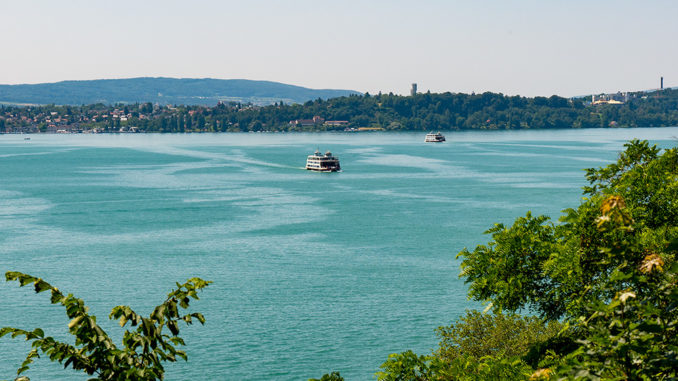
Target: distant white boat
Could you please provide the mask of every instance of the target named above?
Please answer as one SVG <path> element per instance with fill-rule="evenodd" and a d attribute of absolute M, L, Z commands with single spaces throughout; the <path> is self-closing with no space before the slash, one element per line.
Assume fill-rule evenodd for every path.
<path fill-rule="evenodd" d="M 445 142 L 446 140 L 444 136 L 439 132 L 435 133 L 431 132 L 432 133 L 427 134 L 425 138 L 425 142 Z"/>
<path fill-rule="evenodd" d="M 341 170 L 340 164 L 338 158 L 333 156 L 331 152 L 327 151 L 324 155 L 320 153 L 317 149 L 314 154 L 307 156 L 306 169 L 309 170 L 324 172 L 336 172 Z"/>

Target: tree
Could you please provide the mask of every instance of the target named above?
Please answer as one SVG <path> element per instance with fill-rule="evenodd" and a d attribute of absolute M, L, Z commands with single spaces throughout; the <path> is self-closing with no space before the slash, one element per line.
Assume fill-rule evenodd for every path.
<path fill-rule="evenodd" d="M 435 355 L 418 355 L 410 350 L 402 353 L 389 355 L 388 360 L 379 367 L 383 370 L 376 373 L 378 381 L 423 381 L 444 380 L 467 381 L 500 380 L 511 380 L 526 379 L 533 373 L 530 367 L 519 359 L 499 358 L 488 355 L 480 358 L 469 356 L 456 357 L 450 360 L 443 359 Z M 540 378 L 535 376 L 535 380 Z"/>
<path fill-rule="evenodd" d="M 492 303 L 494 309 L 514 311 L 528 307 L 549 320 L 578 315 L 582 303 L 608 299 L 615 295 L 605 288 L 612 270 L 621 264 L 638 268 L 647 252 L 662 252 L 669 242 L 677 237 L 678 209 L 675 204 L 678 199 L 678 154 L 676 149 L 670 149 L 660 156 L 658 148 L 636 140 L 627 144 L 617 163 L 604 168 L 586 170 L 590 185 L 584 188 L 587 197 L 577 209 L 567 209 L 556 226 L 545 216 L 533 216 L 528 212 L 525 217 L 519 217 L 510 228 L 499 223 L 486 232 L 493 235 L 490 244 L 477 246 L 474 251 L 462 250 L 458 256 L 463 258 L 461 275 L 470 284 L 469 295 L 474 299 Z M 676 253 L 662 253 L 672 259 Z M 624 246 L 624 251 L 619 250 L 620 245 Z"/>
<path fill-rule="evenodd" d="M 568 328 L 560 334 L 577 343 L 574 350 L 558 352 L 562 359 L 555 366 L 562 377 L 585 377 L 642 380 L 675 379 L 678 375 L 678 291 L 675 286 L 678 279 L 678 157 L 678 148 L 667 149 L 663 152 L 644 141 L 634 140 L 627 144 L 616 163 L 603 168 L 586 170 L 589 185 L 583 189 L 586 196 L 578 208 L 566 210 L 558 225 L 552 224 L 548 217 L 527 215 L 519 218 L 509 227 L 499 224 L 487 231 L 493 236 L 489 245 L 479 245 L 474 251 L 462 250 L 462 275 L 470 285 L 469 295 L 474 299 L 489 302 L 494 311 L 532 309 L 547 320 L 564 320 Z"/>
<path fill-rule="evenodd" d="M 639 380 L 675 380 L 678 376 L 678 246 L 678 147 L 663 151 L 645 141 L 634 140 L 626 144 L 616 163 L 603 168 L 588 169 L 586 175 L 589 185 L 584 188 L 585 197 L 577 208 L 565 210 L 558 225 L 545 216 L 533 216 L 529 212 L 509 226 L 497 224 L 486 232 L 493 236 L 489 244 L 477 246 L 472 252 L 464 248 L 458 255 L 463 258 L 461 275 L 470 284 L 469 295 L 474 299 L 487 302 L 493 316 L 471 312 L 449 327 L 441 327 L 438 332 L 442 339 L 438 351 L 422 357 L 410 351 L 390 355 L 377 375 L 380 380 L 590 379 Z M 542 320 L 502 313 L 529 309 L 538 313 Z"/>
<path fill-rule="evenodd" d="M 418 355 L 411 351 L 390 355 L 387 361 L 380 366 L 382 370 L 376 374 L 380 381 L 476 380 L 501 379 L 511 380 L 528 378 L 534 374 L 534 369 L 539 365 L 540 355 L 550 348 L 550 343 L 563 327 L 558 321 L 546 324 L 536 317 L 524 317 L 514 314 L 485 314 L 474 311 L 467 311 L 465 315 L 449 326 L 438 327 L 437 334 L 440 338 L 439 348 L 429 355 Z M 538 374 L 533 379 L 541 379 Z"/>
<path fill-rule="evenodd" d="M 10 327 L 0 328 L 0 337 L 9 334 L 13 338 L 21 336 L 32 343 L 32 350 L 27 354 L 26 359 L 17 370 L 18 375 L 28 370 L 31 363 L 42 354 L 47 355 L 51 361 L 57 361 L 67 367 L 95 376 L 94 380 L 110 380 L 114 381 L 133 380 L 162 380 L 165 372 L 163 365 L 165 361 L 174 362 L 179 358 L 187 359 L 185 352 L 176 348 L 186 344 L 179 336 L 179 322 L 191 325 L 194 319 L 204 324 L 205 320 L 202 314 L 198 313 L 181 314 L 179 308 L 187 309 L 191 299 L 199 299 L 197 293 L 211 282 L 193 277 L 183 284 L 177 283 L 177 288 L 170 292 L 164 302 L 156 307 L 148 317 L 143 317 L 135 312 L 128 306 L 119 306 L 112 308 L 109 319 L 119 319 L 119 323 L 122 328 L 129 322 L 133 330 L 126 330 L 123 336 L 122 347 L 118 348 L 104 331 L 96 323 L 96 317 L 89 314 L 83 300 L 75 297 L 71 294 L 65 295 L 59 290 L 40 278 L 17 272 L 6 272 L 6 281 L 17 281 L 21 287 L 32 284 L 36 293 L 49 291 L 51 295 L 50 303 L 63 305 L 67 315 L 71 320 L 68 326 L 69 333 L 75 337 L 75 345 L 57 341 L 53 337 L 45 336 L 43 329 L 37 328 L 31 331 Z M 162 332 L 165 327 L 169 330 L 170 334 Z"/>
<path fill-rule="evenodd" d="M 534 344 L 545 342 L 556 335 L 564 327 L 557 321 L 546 324 L 536 317 L 523 317 L 516 314 L 484 314 L 477 311 L 467 311 L 465 315 L 459 318 L 456 323 L 438 328 L 437 333 L 441 340 L 437 352 L 437 356 L 448 361 L 461 357 L 468 356 L 479 358 L 490 356 L 505 358 L 519 358 L 527 353 Z"/>

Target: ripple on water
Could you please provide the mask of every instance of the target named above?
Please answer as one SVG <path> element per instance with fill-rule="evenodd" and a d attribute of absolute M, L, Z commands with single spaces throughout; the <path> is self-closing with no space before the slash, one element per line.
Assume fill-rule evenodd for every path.
<path fill-rule="evenodd" d="M 389 353 L 412 349 L 421 354 L 436 347 L 435 327 L 447 324 L 476 303 L 468 302 L 456 255 L 462 248 L 488 242 L 483 232 L 495 222 L 509 223 L 528 210 L 557 218 L 561 210 L 579 202 L 585 169 L 611 162 L 629 135 L 656 137 L 667 147 L 678 130 L 580 131 L 448 132 L 445 145 L 425 145 L 422 134 L 285 134 L 157 135 L 68 137 L 39 135 L 26 146 L 0 139 L 1 153 L 0 182 L 0 268 L 33 273 L 86 300 L 105 330 L 120 340 L 118 324 L 105 318 L 113 305 L 127 304 L 148 314 L 176 282 L 195 275 L 214 281 L 194 306 L 207 317 L 206 327 L 192 326 L 185 330 L 189 363 L 168 364 L 167 380 L 186 380 L 197 374 L 206 379 L 269 380 L 304 380 L 336 369 L 349 380 L 369 380 Z M 67 321 L 62 311 L 28 289 L 5 285 L 0 286 L 0 299 L 13 301 L 0 311 L 2 325 L 41 326 L 61 338 Z M 321 174 L 301 170 L 306 156 L 318 146 L 341 156 L 343 173 Z M 0 340 L 0 369 L 15 369 L 27 347 L 22 341 Z M 84 380 L 41 359 L 29 377 L 42 380 Z"/>

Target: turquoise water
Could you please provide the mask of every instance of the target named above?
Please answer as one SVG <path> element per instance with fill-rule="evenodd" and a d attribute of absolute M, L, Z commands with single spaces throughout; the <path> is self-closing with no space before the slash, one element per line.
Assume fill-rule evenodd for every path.
<path fill-rule="evenodd" d="M 480 306 L 466 299 L 466 285 L 458 278 L 459 261 L 454 257 L 462 248 L 488 242 L 482 232 L 496 222 L 508 223 L 528 210 L 556 217 L 562 209 L 578 204 L 584 182 L 583 168 L 605 165 L 614 160 L 628 138 L 645 138 L 664 147 L 675 146 L 678 128 L 659 129 L 459 132 L 446 132 L 447 144 L 423 144 L 424 133 L 147 135 L 31 135 L 30 142 L 17 135 L 0 135 L 0 271 L 16 270 L 42 277 L 57 287 L 84 299 L 103 327 L 118 340 L 121 336 L 119 326 L 106 318 L 114 305 L 127 304 L 147 315 L 175 284 L 195 275 L 214 281 L 194 307 L 205 315 L 208 323 L 184 329 L 189 361 L 167 365 L 167 380 L 303 380 L 336 370 L 349 380 L 370 380 L 388 354 L 411 349 L 422 353 L 436 347 L 435 327 L 449 323 L 469 308 Z M 67 339 L 67 319 L 61 308 L 49 305 L 48 296 L 18 288 L 15 283 L 0 283 L 0 326 L 43 327 L 49 335 Z M 0 338 L 0 379 L 12 379 L 28 348 L 23 341 Z M 342 173 L 314 173 L 303 170 L 306 156 L 317 149 L 330 150 L 341 159 Z M 84 380 L 88 378 L 41 359 L 28 374 L 33 380 Z"/>

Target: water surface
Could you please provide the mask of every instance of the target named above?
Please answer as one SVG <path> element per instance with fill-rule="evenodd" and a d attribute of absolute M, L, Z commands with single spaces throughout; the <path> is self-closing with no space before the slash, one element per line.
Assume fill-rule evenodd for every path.
<path fill-rule="evenodd" d="M 175 282 L 196 276 L 214 281 L 194 307 L 207 317 L 207 325 L 185 328 L 189 363 L 167 364 L 167 380 L 185 380 L 195 376 L 213 380 L 305 380 L 336 369 L 348 380 L 370 380 L 389 354 L 411 349 L 422 353 L 436 347 L 435 327 L 449 323 L 466 310 L 480 306 L 466 299 L 466 285 L 458 278 L 459 262 L 454 256 L 463 248 L 487 242 L 483 232 L 497 222 L 509 223 L 527 211 L 557 217 L 562 209 L 579 204 L 585 168 L 610 164 L 629 138 L 645 138 L 664 147 L 675 145 L 678 128 L 648 129 L 462 132 L 446 132 L 447 143 L 425 145 L 423 133 L 104 135 L 32 135 L 30 142 L 17 135 L 0 135 L 0 271 L 15 270 L 39 276 L 86 301 L 102 326 L 118 341 L 121 336 L 117 323 L 106 320 L 112 306 L 124 303 L 145 314 L 162 301 Z M 48 298 L 3 282 L 0 286 L 0 326 L 41 327 L 55 337 L 68 339 L 65 315 L 60 307 L 49 305 Z M 11 379 L 27 350 L 24 342 L 0 338 L 0 378 Z M 317 149 L 330 150 L 341 159 L 342 173 L 327 174 L 304 171 L 305 157 Z M 28 374 L 33 380 L 84 380 L 88 378 L 41 359 Z"/>

